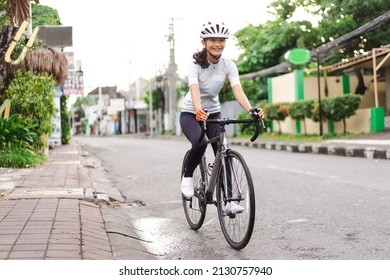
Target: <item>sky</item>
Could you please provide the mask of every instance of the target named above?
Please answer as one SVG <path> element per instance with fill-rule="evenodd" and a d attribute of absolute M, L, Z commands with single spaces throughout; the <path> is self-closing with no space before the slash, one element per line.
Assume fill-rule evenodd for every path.
<path fill-rule="evenodd" d="M 170 19 L 174 19 L 175 51 L 175 58 L 179 77 L 185 77 L 188 65 L 194 52 L 202 48 L 199 32 L 203 23 L 207 21 L 222 21 L 229 27 L 230 35 L 250 24 L 257 25 L 271 18 L 267 10 L 267 6 L 273 0 L 242 0 L 234 2 L 223 0 L 197 0 L 193 1 L 177 0 L 144 0 L 140 1 L 114 0 L 97 0 L 91 1 L 69 0 L 40 0 L 40 4 L 57 9 L 63 26 L 73 26 L 73 47 L 65 48 L 65 51 L 74 51 L 75 61 L 80 61 L 84 72 L 84 94 L 100 86 L 118 86 L 119 90 L 127 90 L 129 84 L 141 77 L 149 79 L 157 74 L 164 73 L 169 61 L 169 44 L 167 37 L 169 30 Z M 230 37 L 227 43 L 224 54 L 234 59 L 238 58 L 239 52 L 234 37 Z"/>

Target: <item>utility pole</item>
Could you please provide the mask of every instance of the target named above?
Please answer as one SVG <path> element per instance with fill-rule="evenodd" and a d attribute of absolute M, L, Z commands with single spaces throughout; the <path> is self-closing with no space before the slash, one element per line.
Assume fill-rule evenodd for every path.
<path fill-rule="evenodd" d="M 170 58 L 168 67 L 167 72 L 167 76 L 168 84 L 167 93 L 168 97 L 167 108 L 169 118 L 168 123 L 168 129 L 175 133 L 176 129 L 176 118 L 177 96 L 176 90 L 177 72 L 177 66 L 175 62 L 175 47 L 174 24 L 174 18 L 170 19 L 168 40 L 170 48 Z"/>
<path fill-rule="evenodd" d="M 319 51 L 316 52 L 317 68 L 317 77 L 318 95 L 319 113 L 319 134 L 322 138 L 323 134 L 323 130 L 322 115 L 321 95 L 321 86 L 320 82 L 321 78 L 320 65 L 320 58 Z"/>

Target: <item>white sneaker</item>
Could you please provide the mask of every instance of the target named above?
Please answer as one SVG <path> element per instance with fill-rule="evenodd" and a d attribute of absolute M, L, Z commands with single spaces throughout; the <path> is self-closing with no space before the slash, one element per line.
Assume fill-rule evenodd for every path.
<path fill-rule="evenodd" d="M 221 208 L 223 209 L 223 210 L 225 214 L 233 214 L 242 213 L 244 210 L 245 209 L 241 206 L 233 202 L 229 202 Z"/>
<path fill-rule="evenodd" d="M 195 195 L 194 194 L 193 178 L 191 177 L 184 177 L 182 178 L 181 187 L 181 191 L 183 195 L 187 198 L 190 198 Z"/>

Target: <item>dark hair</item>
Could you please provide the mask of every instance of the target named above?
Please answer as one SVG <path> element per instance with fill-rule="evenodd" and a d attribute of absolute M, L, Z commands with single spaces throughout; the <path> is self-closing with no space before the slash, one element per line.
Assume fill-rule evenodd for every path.
<path fill-rule="evenodd" d="M 207 68 L 211 65 L 210 64 L 207 58 L 207 52 L 206 48 L 201 49 L 203 50 L 197 52 L 193 54 L 194 63 L 197 64 L 198 64 L 203 68 Z"/>

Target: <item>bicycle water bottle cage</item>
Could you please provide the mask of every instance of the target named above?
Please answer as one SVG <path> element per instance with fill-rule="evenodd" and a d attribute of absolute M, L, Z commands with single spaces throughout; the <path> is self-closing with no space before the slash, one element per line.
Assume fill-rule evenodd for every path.
<path fill-rule="evenodd" d="M 211 176 L 211 173 L 213 168 L 213 164 L 211 163 L 209 163 L 208 166 L 208 175 Z"/>

